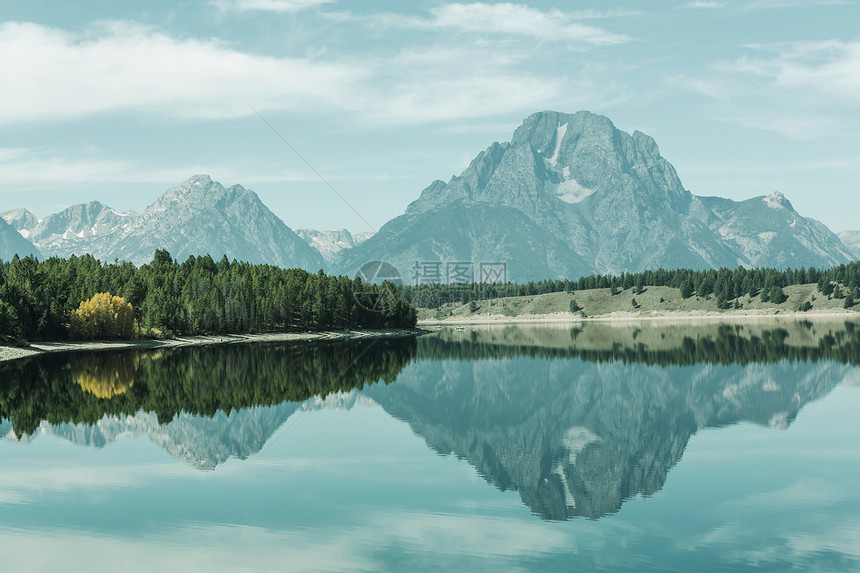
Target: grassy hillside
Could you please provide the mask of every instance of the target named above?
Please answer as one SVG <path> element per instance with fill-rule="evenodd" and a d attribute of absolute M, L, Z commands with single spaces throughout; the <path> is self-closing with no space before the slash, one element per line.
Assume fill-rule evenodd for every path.
<path fill-rule="evenodd" d="M 755 297 L 741 296 L 737 301 L 740 308 L 719 309 L 714 295 L 703 298 L 694 295 L 684 300 L 679 289 L 663 286 L 647 287 L 639 295 L 631 288 L 612 295 L 609 289 L 582 290 L 571 293 L 561 292 L 530 296 L 507 297 L 478 301 L 468 304 L 455 303 L 442 305 L 438 310 L 420 309 L 418 314 L 419 320 L 428 321 L 440 320 L 461 321 L 474 321 L 513 318 L 550 318 L 561 319 L 623 317 L 697 316 L 742 314 L 749 315 L 769 315 L 798 313 L 804 303 L 809 302 L 812 308 L 803 314 L 857 313 L 860 309 L 860 304 L 855 304 L 849 311 L 844 308 L 845 300 L 826 296 L 817 290 L 817 284 L 785 286 L 786 301 L 780 304 L 761 301 L 761 294 Z M 581 311 L 571 312 L 570 303 L 575 300 Z"/>

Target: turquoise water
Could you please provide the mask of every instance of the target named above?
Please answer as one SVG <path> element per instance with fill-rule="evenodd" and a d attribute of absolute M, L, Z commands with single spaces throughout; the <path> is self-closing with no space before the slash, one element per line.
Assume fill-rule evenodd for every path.
<path fill-rule="evenodd" d="M 746 570 L 850 571 L 860 569 L 860 328 L 838 322 L 766 327 L 624 327 L 490 328 L 439 332 L 411 341 L 239 346 L 114 355 L 52 356 L 4 367 L 0 375 L 0 554 L 8 571 L 252 571 L 559 570 L 701 571 Z"/>

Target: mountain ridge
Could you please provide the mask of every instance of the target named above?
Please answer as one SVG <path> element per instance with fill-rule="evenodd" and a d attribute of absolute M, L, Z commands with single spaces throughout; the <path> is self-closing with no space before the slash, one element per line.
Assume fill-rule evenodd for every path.
<path fill-rule="evenodd" d="M 18 209 L 2 213 L 1 217 L 17 229 L 22 236 L 34 244 L 46 256 L 64 256 L 88 248 L 96 238 L 111 234 L 127 228 L 139 215 L 132 211 L 120 213 L 96 200 L 86 203 L 73 205 L 61 211 L 42 218 L 37 217 L 27 209 Z"/>
<path fill-rule="evenodd" d="M 38 247 L 44 246 L 43 255 L 64 257 L 88 253 L 102 260 L 126 260 L 138 265 L 148 263 L 156 249 L 166 249 L 179 261 L 189 256 L 208 254 L 217 259 L 223 256 L 253 263 L 266 263 L 286 267 L 299 267 L 314 272 L 326 266 L 320 253 L 309 246 L 273 213 L 268 209 L 254 192 L 236 184 L 227 188 L 205 175 L 196 175 L 163 193 L 141 215 L 133 212 L 120 213 L 98 202 L 75 205 L 42 219 L 23 209 L 4 212 L 1 217 L 16 227 L 21 236 L 29 239 Z"/>
<path fill-rule="evenodd" d="M 480 263 L 505 263 L 507 280 L 518 282 L 670 268 L 801 267 L 827 268 L 853 260 L 857 254 L 821 222 L 801 216 L 781 192 L 740 201 L 694 195 L 684 187 L 673 165 L 661 155 L 656 140 L 639 130 L 627 133 L 616 128 L 609 118 L 586 111 L 569 114 L 546 110 L 528 116 L 505 143 L 495 142 L 478 154 L 460 175 L 430 183 L 404 211 L 371 236 L 340 230 L 292 229 L 266 207 L 254 192 L 238 185 L 226 188 L 206 175 L 196 175 L 164 193 L 142 213 L 120 213 L 98 202 L 76 205 L 42 220 L 23 208 L 1 214 L 46 257 L 89 253 L 103 260 L 123 259 L 139 264 L 148 262 L 156 248 L 165 248 L 178 260 L 201 254 L 315 270 L 320 268 L 352 276 L 367 262 L 382 260 L 393 264 L 403 277 L 419 282 L 429 280 L 415 270 L 422 264 L 466 263 L 472 265 L 471 279 L 481 282 Z"/>
<path fill-rule="evenodd" d="M 840 239 L 849 251 L 854 255 L 855 259 L 860 259 L 860 230 L 855 230 L 853 231 L 844 231 L 838 234 Z"/>
<path fill-rule="evenodd" d="M 318 251 L 328 263 L 333 262 L 338 253 L 346 249 L 352 248 L 363 242 L 373 236 L 374 232 L 361 232 L 353 234 L 348 230 L 344 228 L 320 231 L 313 229 L 304 228 L 295 230 L 296 234 L 300 237 L 308 244 Z"/>

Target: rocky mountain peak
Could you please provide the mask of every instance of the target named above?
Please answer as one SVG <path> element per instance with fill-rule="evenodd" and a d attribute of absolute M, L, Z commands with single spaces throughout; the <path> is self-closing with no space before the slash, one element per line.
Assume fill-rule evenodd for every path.
<path fill-rule="evenodd" d="M 228 188 L 206 175 L 195 175 L 166 192 L 144 211 L 144 219 L 160 218 L 167 212 L 181 221 L 205 213 L 210 213 L 230 211 L 236 214 L 246 213 L 251 217 L 267 209 L 256 193 L 239 185 L 234 185 Z"/>
<path fill-rule="evenodd" d="M 788 199 L 780 192 L 776 191 L 762 199 L 767 206 L 776 209 L 786 209 L 794 211 L 793 207 Z"/>
<path fill-rule="evenodd" d="M 83 254 L 92 239 L 110 235 L 132 224 L 137 215 L 133 212 L 120 213 L 98 201 L 73 205 L 57 213 L 39 219 L 28 211 L 21 209 L 4 213 L 3 218 L 16 228 L 20 235 L 30 241 L 46 256 L 67 256 L 72 253 Z"/>
<path fill-rule="evenodd" d="M 196 174 L 191 177 L 180 184 L 178 187 L 188 186 L 189 187 L 200 186 L 207 187 L 215 183 L 208 174 Z"/>
<path fill-rule="evenodd" d="M 46 256 L 92 255 L 103 260 L 121 259 L 138 264 L 148 263 L 156 249 L 167 249 L 176 260 L 183 260 L 189 256 L 208 254 L 217 260 L 225 254 L 230 258 L 255 263 L 266 263 L 286 267 L 300 267 L 314 272 L 324 266 L 324 260 L 317 251 L 310 247 L 265 206 L 256 193 L 237 184 L 227 188 L 206 174 L 197 174 L 168 190 L 149 206 L 142 215 L 132 212 L 120 213 L 97 201 L 76 205 L 42 219 L 23 209 L 3 213 L 2 218 L 17 229 L 18 238 Z M 23 243 L 15 250 L 23 250 Z"/>
<path fill-rule="evenodd" d="M 167 191 L 146 209 L 116 244 L 104 245 L 103 250 L 113 256 L 139 264 L 149 262 L 155 249 L 165 248 L 179 261 L 191 255 L 209 254 L 216 259 L 224 256 L 253 263 L 267 263 L 285 267 L 299 267 L 316 271 L 324 266 L 324 261 L 318 252 L 308 245 L 267 208 L 255 193 L 239 185 L 226 187 L 206 174 L 198 174 Z"/>
<path fill-rule="evenodd" d="M 20 231 L 34 228 L 41 220 L 33 213 L 26 209 L 21 208 L 3 212 L 0 216 L 8 223 Z M 22 235 L 26 236 L 24 232 Z"/>
<path fill-rule="evenodd" d="M 196 175 L 171 188 L 155 201 L 145 212 L 146 213 L 153 209 L 158 211 L 171 204 L 179 202 L 195 203 L 207 197 L 211 197 L 219 198 L 225 190 L 221 184 L 212 180 L 208 175 Z"/>
<path fill-rule="evenodd" d="M 551 157 L 554 151 L 569 132 L 575 138 L 589 136 L 597 138 L 611 136 L 615 131 L 615 127 L 609 118 L 587 111 L 581 111 L 574 114 L 567 114 L 555 111 L 543 111 L 531 115 L 516 129 L 511 141 L 512 146 L 527 144 L 532 146 L 544 156 Z"/>
<path fill-rule="evenodd" d="M 371 232 L 365 232 L 353 234 L 345 228 L 322 231 L 311 229 L 296 229 L 295 232 L 300 237 L 309 245 L 318 251 L 326 261 L 332 262 L 341 251 L 355 247 L 371 237 L 375 233 Z"/>

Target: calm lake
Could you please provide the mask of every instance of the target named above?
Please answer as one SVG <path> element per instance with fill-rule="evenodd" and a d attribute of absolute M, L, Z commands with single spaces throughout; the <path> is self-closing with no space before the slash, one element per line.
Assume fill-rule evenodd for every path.
<path fill-rule="evenodd" d="M 137 352 L 45 356 L 0 367 L 0 553 L 5 571 L 560 571 L 583 570 L 676 571 L 857 571 L 860 561 L 860 322 L 788 321 L 732 324 L 612 324 L 447 328 L 416 339 L 319 343 L 263 344 Z"/>

